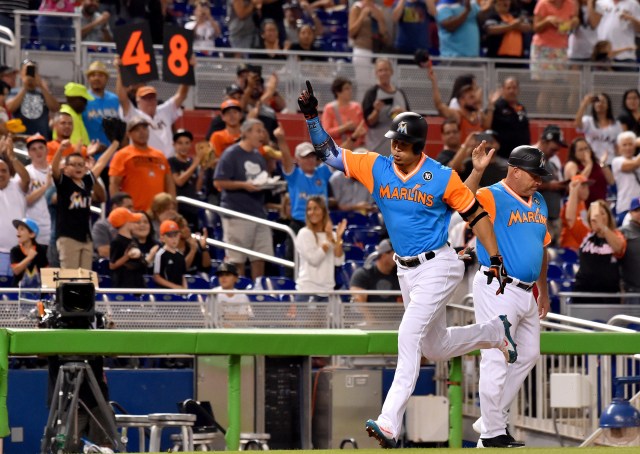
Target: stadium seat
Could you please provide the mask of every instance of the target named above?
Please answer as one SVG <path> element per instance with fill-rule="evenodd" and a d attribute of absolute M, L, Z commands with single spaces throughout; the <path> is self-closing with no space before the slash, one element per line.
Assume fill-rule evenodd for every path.
<path fill-rule="evenodd" d="M 13 276 L 4 275 L 0 275 L 0 287 L 10 287 L 12 286 Z"/>
<path fill-rule="evenodd" d="M 578 272 L 579 266 L 577 263 L 574 263 L 566 262 L 562 264 L 562 268 L 564 273 L 564 276 L 569 279 L 574 279 L 577 272 Z"/>
<path fill-rule="evenodd" d="M 343 243 L 343 249 L 345 256 L 345 260 L 350 261 L 364 261 L 364 252 L 362 248 L 357 245 L 348 243 Z"/>
<path fill-rule="evenodd" d="M 356 244 L 363 248 L 368 245 L 377 245 L 380 240 L 380 231 L 369 228 L 348 228 L 345 232 L 344 238 L 344 242 Z"/>
<path fill-rule="evenodd" d="M 172 294 L 174 293 L 168 294 L 169 293 L 165 294 L 154 294 L 152 295 L 153 301 L 162 302 L 168 302 L 185 301 L 188 299 L 188 295 L 178 294 Z"/>
<path fill-rule="evenodd" d="M 344 282 L 346 282 L 348 287 L 352 276 L 355 271 L 359 268 L 363 266 L 363 261 L 346 261 L 341 268 L 342 273 Z"/>
<path fill-rule="evenodd" d="M 335 225 L 342 221 L 342 219 L 347 219 L 348 227 L 369 227 L 369 222 L 368 218 L 360 213 L 352 211 L 342 211 L 336 210 L 330 212 L 330 216 L 333 223 Z"/>
<path fill-rule="evenodd" d="M 550 280 L 559 280 L 563 278 L 564 276 L 564 272 L 560 264 L 554 263 L 549 263 L 548 266 L 547 274 L 547 278 Z"/>
<path fill-rule="evenodd" d="M 280 299 L 274 296 L 270 295 L 267 295 L 262 294 L 258 295 L 248 295 L 248 297 L 249 301 L 254 302 L 280 302 Z"/>
<path fill-rule="evenodd" d="M 110 275 L 111 273 L 110 269 L 109 268 L 109 259 L 103 258 L 99 258 L 98 260 L 94 260 L 92 264 L 92 270 L 98 274 L 99 275 Z"/>
<path fill-rule="evenodd" d="M 578 263 L 579 259 L 577 252 L 571 249 L 562 248 L 558 250 L 558 261 L 565 263 Z"/>
<path fill-rule="evenodd" d="M 194 275 L 185 275 L 185 280 L 186 278 L 188 289 L 210 289 L 210 283 L 205 279 L 200 276 Z"/>
<path fill-rule="evenodd" d="M 99 288 L 111 288 L 111 276 L 107 275 L 98 275 L 98 282 Z"/>
<path fill-rule="evenodd" d="M 284 277 L 263 276 L 256 279 L 254 288 L 261 288 L 265 290 L 296 290 L 296 284 L 294 280 Z"/>
<path fill-rule="evenodd" d="M 157 287 L 154 280 L 152 275 L 144 275 L 144 279 L 146 288 L 155 288 Z"/>

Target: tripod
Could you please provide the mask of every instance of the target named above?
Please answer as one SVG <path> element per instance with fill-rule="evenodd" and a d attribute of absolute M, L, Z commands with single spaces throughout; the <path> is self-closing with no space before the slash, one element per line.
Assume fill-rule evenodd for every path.
<path fill-rule="evenodd" d="M 90 365 L 85 362 L 71 362 L 60 366 L 54 388 L 50 410 L 41 445 L 40 453 L 61 453 L 76 452 L 78 446 L 82 446 L 78 430 L 78 407 L 80 403 L 88 415 L 110 439 L 114 449 L 121 449 L 113 412 L 105 400 Z M 97 404 L 97 413 L 100 419 L 91 411 L 79 397 L 80 390 L 84 380 L 87 380 L 91 392 Z"/>

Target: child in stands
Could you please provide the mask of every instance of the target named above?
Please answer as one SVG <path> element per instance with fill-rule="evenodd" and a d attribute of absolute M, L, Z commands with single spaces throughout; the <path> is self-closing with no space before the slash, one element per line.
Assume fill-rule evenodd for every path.
<path fill-rule="evenodd" d="M 219 293 L 215 295 L 217 303 L 224 303 L 223 310 L 225 321 L 242 321 L 252 317 L 253 313 L 247 295 L 234 292 L 236 284 L 239 278 L 237 270 L 234 264 L 230 263 L 221 263 L 215 273 L 218 279 L 219 285 L 213 288 L 214 291 L 220 291 L 222 290 L 229 291 L 229 293 Z"/>
<path fill-rule="evenodd" d="M 47 258 L 47 246 L 36 243 L 36 238 L 39 232 L 39 226 L 35 221 L 29 218 L 13 219 L 13 224 L 17 231 L 18 245 L 12 248 L 10 252 L 11 268 L 13 272 L 13 287 L 29 287 L 31 288 L 40 287 L 41 282 L 40 277 L 40 269 L 44 268 L 49 266 Z"/>
<path fill-rule="evenodd" d="M 176 222 L 171 220 L 164 220 L 160 226 L 160 236 L 163 247 L 159 249 L 155 257 L 153 278 L 156 284 L 160 287 L 175 289 L 186 289 L 187 285 L 185 277 L 186 269 L 186 263 L 183 255 L 177 249 L 180 238 L 180 228 Z"/>
<path fill-rule="evenodd" d="M 112 226 L 117 229 L 117 236 L 111 241 L 110 248 L 110 259 L 109 268 L 112 274 L 112 286 L 116 288 L 145 288 L 144 275 L 146 271 L 146 264 L 142 253 L 136 240 L 132 238 L 132 232 L 143 215 L 140 213 L 133 213 L 128 209 L 124 207 L 118 207 L 110 212 L 108 219 Z"/>

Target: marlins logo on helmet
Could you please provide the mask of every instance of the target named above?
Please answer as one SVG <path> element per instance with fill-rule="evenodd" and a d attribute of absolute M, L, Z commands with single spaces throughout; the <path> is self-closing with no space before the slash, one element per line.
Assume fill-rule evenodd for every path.
<path fill-rule="evenodd" d="M 405 121 L 401 121 L 398 125 L 397 132 L 405 134 L 407 134 L 407 122 Z"/>

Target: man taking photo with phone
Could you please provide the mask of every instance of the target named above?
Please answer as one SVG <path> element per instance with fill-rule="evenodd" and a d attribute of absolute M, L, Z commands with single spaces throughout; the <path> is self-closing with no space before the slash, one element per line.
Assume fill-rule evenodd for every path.
<path fill-rule="evenodd" d="M 49 127 L 49 114 L 57 112 L 60 108 L 60 104 L 51 93 L 47 84 L 40 76 L 37 65 L 34 61 L 28 60 L 24 60 L 20 73 L 22 81 L 21 87 L 12 89 L 9 94 L 6 103 L 6 109 L 16 118 L 21 119 L 26 128 L 25 135 L 33 135 L 39 133 L 43 135 L 47 138 L 51 138 L 51 131 Z"/>

